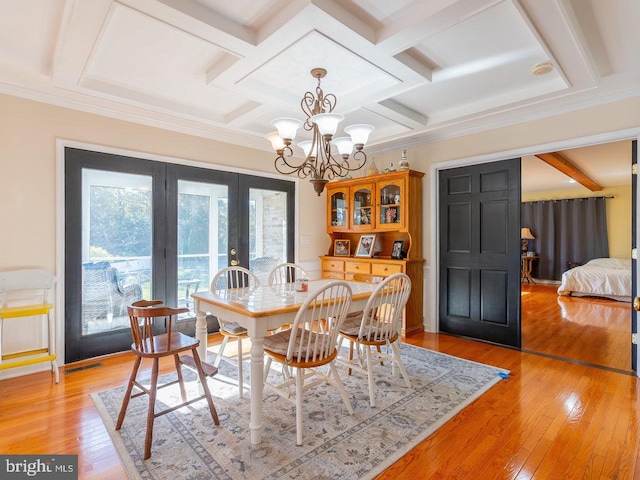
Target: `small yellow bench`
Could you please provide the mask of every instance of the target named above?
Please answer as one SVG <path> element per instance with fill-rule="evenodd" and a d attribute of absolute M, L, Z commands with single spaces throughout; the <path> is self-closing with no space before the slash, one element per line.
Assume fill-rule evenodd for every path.
<path fill-rule="evenodd" d="M 35 269 L 23 269 L 0 272 L 0 371 L 43 362 L 51 362 L 51 367 L 54 374 L 56 383 L 59 383 L 59 372 L 56 360 L 55 345 L 55 318 L 52 312 L 54 305 L 48 302 L 54 281 L 53 275 L 49 270 Z M 5 322 L 14 319 L 39 316 L 47 321 L 47 346 L 39 346 L 35 348 L 5 354 L 3 341 Z M 13 303 L 25 303 L 29 300 L 41 302 L 15 305 Z"/>

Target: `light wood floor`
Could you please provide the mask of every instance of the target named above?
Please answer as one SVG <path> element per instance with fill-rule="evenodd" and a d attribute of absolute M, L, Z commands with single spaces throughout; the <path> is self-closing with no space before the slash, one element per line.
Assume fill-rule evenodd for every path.
<path fill-rule="evenodd" d="M 584 478 L 603 479 L 640 479 L 640 390 L 636 378 L 632 376 L 449 336 L 425 333 L 412 336 L 407 342 L 449 354 L 509 369 L 512 374 L 490 390 L 378 477 L 382 479 L 423 479 L 432 478 L 481 479 L 507 478 L 564 479 Z M 60 384 L 56 385 L 50 373 L 41 373 L 0 381 L 0 452 L 7 454 L 79 454 L 80 479 L 124 479 L 125 474 L 108 434 L 88 394 L 126 384 L 132 362 L 131 354 L 120 354 L 101 359 L 103 366 L 61 375 Z M 162 370 L 169 370 L 170 363 L 163 363 Z"/>
<path fill-rule="evenodd" d="M 522 284 L 522 346 L 524 350 L 539 352 L 631 372 L 631 303 L 597 298 L 557 296 L 557 285 L 531 284 Z"/>

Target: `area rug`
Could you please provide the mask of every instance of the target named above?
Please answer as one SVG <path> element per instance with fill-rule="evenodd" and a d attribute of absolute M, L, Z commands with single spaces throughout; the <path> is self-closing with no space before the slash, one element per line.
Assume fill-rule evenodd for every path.
<path fill-rule="evenodd" d="M 371 479 L 392 464 L 507 375 L 509 371 L 408 345 L 402 345 L 402 358 L 411 379 L 411 388 L 406 387 L 401 376 L 393 377 L 389 366 L 377 367 L 376 396 L 377 408 L 370 408 L 366 376 L 339 370 L 354 407 L 354 415 L 349 415 L 337 390 L 327 384 L 305 391 L 304 414 L 304 446 L 296 446 L 295 404 L 265 389 L 263 441 L 260 445 L 250 446 L 249 415 L 249 398 L 239 399 L 237 386 L 231 383 L 237 368 L 221 362 L 221 374 L 209 380 L 221 425 L 215 428 L 204 400 L 155 419 L 151 459 L 143 461 L 147 397 L 139 397 L 131 401 L 123 426 L 117 433 L 114 429 L 125 386 L 91 395 L 131 479 L 179 480 L 184 479 Z M 167 405 L 179 403 L 179 388 L 172 386 L 158 391 L 158 402 Z M 188 374 L 190 395 L 197 393 L 196 375 Z M 279 371 L 273 368 L 269 376 L 280 375 Z"/>

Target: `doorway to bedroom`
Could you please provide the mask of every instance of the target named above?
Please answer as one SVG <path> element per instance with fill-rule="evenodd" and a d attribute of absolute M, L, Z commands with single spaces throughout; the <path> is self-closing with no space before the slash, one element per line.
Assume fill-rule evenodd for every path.
<path fill-rule="evenodd" d="M 636 352 L 630 348 L 630 339 L 634 314 L 630 302 L 593 297 L 561 296 L 557 293 L 562 273 L 572 266 L 568 261 L 556 279 L 540 270 L 537 263 L 549 251 L 540 243 L 538 232 L 531 230 L 532 236 L 539 239 L 528 239 L 528 249 L 536 259 L 533 263 L 532 276 L 535 283 L 524 281 L 521 288 L 521 321 L 523 350 L 624 372 L 632 372 L 632 358 L 636 358 Z M 635 234 L 632 230 L 632 220 L 635 216 L 631 169 L 633 158 L 631 140 L 577 149 L 584 158 L 623 156 L 627 166 L 625 177 L 614 182 L 608 180 L 603 190 L 591 192 L 584 187 L 569 184 L 563 189 L 546 188 L 552 184 L 547 175 L 545 188 L 533 193 L 527 182 L 540 173 L 532 163 L 541 161 L 534 157 L 523 157 L 522 170 L 522 201 L 544 201 L 563 198 L 595 196 L 607 196 L 607 215 L 609 250 L 609 257 L 629 259 Z M 587 173 L 592 173 L 594 178 L 604 178 L 602 172 L 606 167 L 595 168 L 598 163 L 595 159 Z M 577 261 L 583 263 L 592 257 Z"/>

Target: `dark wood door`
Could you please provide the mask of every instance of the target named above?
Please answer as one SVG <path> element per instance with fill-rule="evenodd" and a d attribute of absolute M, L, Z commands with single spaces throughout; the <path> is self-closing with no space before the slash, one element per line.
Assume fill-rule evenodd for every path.
<path fill-rule="evenodd" d="M 510 160 L 444 170 L 439 174 L 440 271 L 439 326 L 440 331 L 520 348 L 521 344 L 520 309 L 520 158 Z"/>

